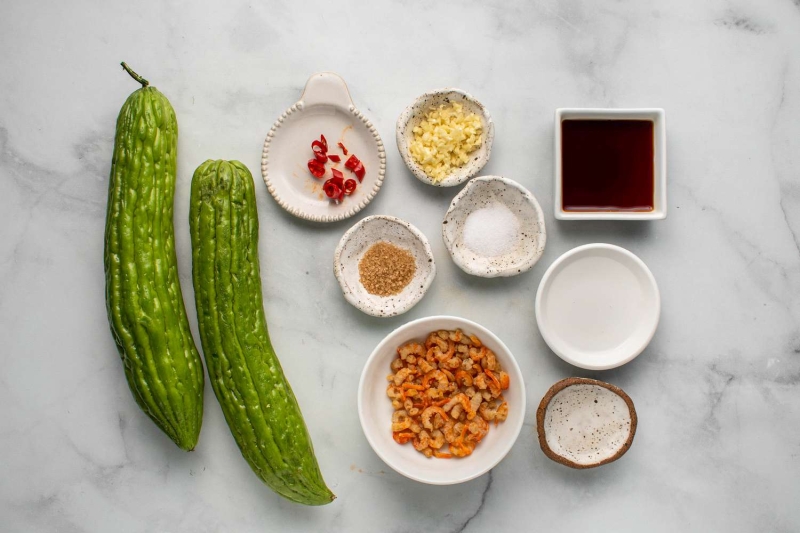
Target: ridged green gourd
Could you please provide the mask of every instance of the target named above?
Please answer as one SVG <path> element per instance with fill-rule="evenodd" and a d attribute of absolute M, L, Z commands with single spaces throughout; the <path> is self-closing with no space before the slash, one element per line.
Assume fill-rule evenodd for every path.
<path fill-rule="evenodd" d="M 178 276 L 173 224 L 173 204 L 176 181 L 177 122 L 174 111 L 166 97 L 123 63 L 123 67 L 143 86 L 129 96 L 118 116 L 109 187 L 104 252 L 107 309 L 111 330 L 123 363 L 128 384 L 138 405 L 181 449 L 192 450 L 197 444 L 202 422 L 204 380 L 202 362 L 190 331 Z"/>
<path fill-rule="evenodd" d="M 252 174 L 241 162 L 209 161 L 202 164 L 194 173 L 191 189 L 190 223 L 195 297 L 201 341 L 210 381 L 230 429 L 244 457 L 258 477 L 279 494 L 292 501 L 308 505 L 329 504 L 335 497 L 323 480 L 300 409 L 270 341 L 263 305 L 258 250 L 258 220 Z"/>

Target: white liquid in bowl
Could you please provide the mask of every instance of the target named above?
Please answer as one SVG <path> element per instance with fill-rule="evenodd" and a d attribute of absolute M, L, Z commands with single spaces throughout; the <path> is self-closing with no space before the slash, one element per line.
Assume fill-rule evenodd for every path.
<path fill-rule="evenodd" d="M 641 260 L 625 249 L 611 245 L 598 243 L 579 247 L 569 251 L 556 260 L 544 275 L 537 294 L 536 308 L 538 325 L 546 342 L 555 353 L 571 364 L 588 369 L 608 369 L 624 364 L 638 355 L 649 343 L 656 329 L 660 314 L 660 296 L 653 276 Z"/>
<path fill-rule="evenodd" d="M 604 257 L 592 257 L 591 260 L 578 260 L 566 265 L 553 281 L 545 309 L 554 334 L 579 350 L 596 352 L 615 348 L 629 338 L 636 330 L 642 315 L 644 301 L 642 288 L 631 270 L 617 260 Z M 580 335 L 575 335 L 574 331 L 581 331 Z"/>

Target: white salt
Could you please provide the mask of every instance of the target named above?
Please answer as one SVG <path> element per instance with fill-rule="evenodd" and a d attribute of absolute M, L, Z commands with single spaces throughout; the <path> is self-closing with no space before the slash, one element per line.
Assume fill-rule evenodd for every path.
<path fill-rule="evenodd" d="M 483 208 L 474 211 L 468 215 L 464 224 L 462 236 L 463 243 L 476 254 L 485 257 L 495 257 L 503 255 L 513 250 L 519 239 L 520 224 L 516 216 L 503 203 L 495 202 Z"/>

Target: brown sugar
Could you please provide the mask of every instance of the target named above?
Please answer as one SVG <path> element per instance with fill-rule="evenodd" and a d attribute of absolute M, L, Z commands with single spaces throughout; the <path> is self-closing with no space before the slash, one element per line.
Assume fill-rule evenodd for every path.
<path fill-rule="evenodd" d="M 384 241 L 379 241 L 371 246 L 366 252 L 359 263 L 360 282 L 370 294 L 381 296 L 389 296 L 400 293 L 411 281 L 416 271 L 415 257 L 407 250 Z"/>

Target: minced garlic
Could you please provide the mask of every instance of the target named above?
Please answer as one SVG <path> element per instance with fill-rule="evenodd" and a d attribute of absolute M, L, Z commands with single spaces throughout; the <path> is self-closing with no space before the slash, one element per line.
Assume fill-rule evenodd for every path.
<path fill-rule="evenodd" d="M 462 103 L 453 103 L 447 106 L 442 105 L 427 112 L 420 124 L 413 128 L 414 139 L 410 146 L 410 153 L 426 174 L 436 182 L 441 181 L 454 169 L 463 165 L 469 161 L 469 155 L 481 146 L 483 125 L 480 116 L 473 113 L 464 113 Z"/>

